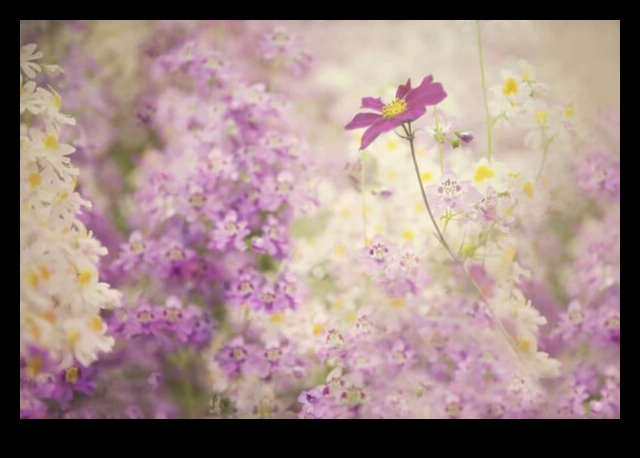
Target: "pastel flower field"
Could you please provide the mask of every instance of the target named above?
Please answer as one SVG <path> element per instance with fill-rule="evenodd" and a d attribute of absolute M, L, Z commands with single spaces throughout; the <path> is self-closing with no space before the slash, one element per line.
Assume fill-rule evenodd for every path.
<path fill-rule="evenodd" d="M 20 21 L 20 419 L 249 419 L 620 419 L 620 22 L 614 21 Z"/>

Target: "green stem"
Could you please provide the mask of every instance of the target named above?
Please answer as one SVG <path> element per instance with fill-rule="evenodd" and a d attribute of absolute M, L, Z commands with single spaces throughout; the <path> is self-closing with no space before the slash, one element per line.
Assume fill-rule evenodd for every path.
<path fill-rule="evenodd" d="M 491 161 L 492 145 L 492 128 L 493 124 L 491 120 L 489 109 L 487 91 L 487 87 L 485 77 L 484 63 L 483 54 L 481 34 L 480 27 L 480 21 L 476 19 L 476 24 L 478 40 L 478 45 L 480 66 L 482 83 L 483 92 L 485 104 L 486 117 L 487 121 L 487 157 L 489 162 Z"/>
<path fill-rule="evenodd" d="M 432 223 L 438 235 L 440 241 L 455 261 L 457 261 L 457 257 L 453 253 L 443 236 L 431 210 L 422 181 L 416 157 L 414 143 L 414 134 L 411 130 L 411 124 L 409 123 L 402 126 L 407 136 L 410 146 L 414 166 L 425 206 Z"/>
<path fill-rule="evenodd" d="M 449 222 L 451 219 L 448 215 L 445 215 L 445 219 L 442 231 L 443 237 L 446 232 L 447 227 Z"/>
<path fill-rule="evenodd" d="M 436 139 L 438 144 L 438 148 L 440 161 L 440 165 L 441 173 L 443 173 L 444 169 L 444 161 L 442 143 L 441 132 L 440 134 L 439 124 L 436 107 L 434 105 L 434 114 L 436 133 Z"/>
<path fill-rule="evenodd" d="M 361 164 L 361 199 L 362 214 L 363 234 L 364 246 L 367 247 L 367 219 L 366 215 L 365 192 L 365 152 L 362 153 Z"/>
<path fill-rule="evenodd" d="M 426 209 L 441 242 L 451 257 L 455 264 L 459 265 L 462 271 L 475 288 L 480 298 L 485 302 L 488 312 L 497 325 L 501 333 L 506 340 L 509 346 L 514 352 L 518 359 L 529 374 L 533 376 L 529 368 L 520 354 L 502 323 L 495 313 L 489 301 L 484 295 L 481 289 L 466 268 L 463 261 L 453 253 L 443 236 L 431 210 L 421 178 L 418 164 L 416 158 L 414 146 L 414 133 L 411 129 L 411 122 L 402 125 L 410 145 L 414 166 Z"/>
<path fill-rule="evenodd" d="M 547 142 L 545 138 L 544 139 L 545 134 L 544 127 L 543 129 L 543 139 L 544 145 L 542 163 L 541 161 L 540 167 L 536 176 L 536 183 L 537 183 L 541 175 L 545 165 L 548 153 L 549 146 L 553 139 L 553 135 Z"/>

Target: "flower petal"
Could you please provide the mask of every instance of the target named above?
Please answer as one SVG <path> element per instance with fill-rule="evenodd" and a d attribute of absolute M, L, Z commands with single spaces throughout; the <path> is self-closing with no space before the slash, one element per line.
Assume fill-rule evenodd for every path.
<path fill-rule="evenodd" d="M 347 130 L 360 128 L 367 127 L 371 125 L 378 120 L 383 118 L 380 114 L 374 113 L 358 113 L 345 127 Z"/>
<path fill-rule="evenodd" d="M 360 150 L 364 149 L 371 143 L 381 134 L 388 131 L 393 129 L 403 123 L 401 121 L 397 121 L 397 118 L 388 120 L 380 117 L 380 119 L 372 124 L 364 133 L 362 139 Z"/>
<path fill-rule="evenodd" d="M 412 89 L 411 86 L 411 82 L 410 77 L 407 81 L 406 85 L 400 85 L 397 89 L 396 96 L 397 100 L 398 98 L 402 98 Z"/>
<path fill-rule="evenodd" d="M 419 118 L 425 114 L 426 110 L 425 106 L 419 106 L 415 107 L 412 107 L 403 113 L 392 119 L 400 124 L 406 122 L 413 121 Z"/>
<path fill-rule="evenodd" d="M 380 98 L 367 97 L 363 97 L 362 100 L 361 108 L 372 109 L 377 111 L 381 111 L 384 106 L 384 104 L 381 100 Z"/>
<path fill-rule="evenodd" d="M 435 105 L 445 99 L 447 95 L 441 83 L 432 83 L 433 79 L 431 75 L 424 78 L 420 86 L 412 90 L 405 96 L 405 100 L 410 108 L 429 105 Z"/>

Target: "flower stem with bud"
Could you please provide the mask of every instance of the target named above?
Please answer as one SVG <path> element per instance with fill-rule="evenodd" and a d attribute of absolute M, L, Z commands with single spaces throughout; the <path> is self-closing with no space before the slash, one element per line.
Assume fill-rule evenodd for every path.
<path fill-rule="evenodd" d="M 443 236 L 431 210 L 422 181 L 416 157 L 414 143 L 414 132 L 411 127 L 411 122 L 402 125 L 402 126 L 406 134 L 406 138 L 409 142 L 413 161 L 424 203 L 430 218 L 436 231 L 440 241 L 457 263 L 458 259 L 453 253 Z"/>
<path fill-rule="evenodd" d="M 460 266 L 461 270 L 473 285 L 479 296 L 485 303 L 489 313 L 498 326 L 499 330 L 526 370 L 533 376 L 533 374 L 523 359 L 502 323 L 495 313 L 489 301 L 484 295 L 480 287 L 470 274 L 466 268 L 463 261 L 457 256 L 453 252 L 446 241 L 432 213 L 422 181 L 416 157 L 414 144 L 415 134 L 411 127 L 411 122 L 401 124 L 406 136 L 401 138 L 406 139 L 409 143 L 415 170 L 420 187 L 424 203 L 432 223 L 437 233 L 439 240 L 448 252 L 455 264 Z"/>

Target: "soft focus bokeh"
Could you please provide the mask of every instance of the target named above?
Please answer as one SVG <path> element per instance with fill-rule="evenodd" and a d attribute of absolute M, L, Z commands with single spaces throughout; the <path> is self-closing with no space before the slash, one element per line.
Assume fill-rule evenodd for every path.
<path fill-rule="evenodd" d="M 620 21 L 21 21 L 21 102 L 20 418 L 620 418 Z"/>

